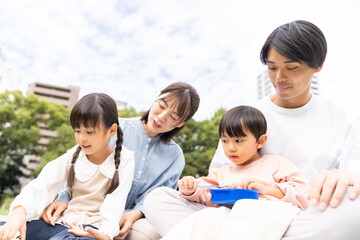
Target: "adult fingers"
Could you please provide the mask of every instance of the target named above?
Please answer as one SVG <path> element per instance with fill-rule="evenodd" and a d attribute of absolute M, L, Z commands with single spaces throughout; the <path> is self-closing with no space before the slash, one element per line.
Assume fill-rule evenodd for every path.
<path fill-rule="evenodd" d="M 339 171 L 337 170 L 333 171 L 332 169 L 327 175 L 325 180 L 323 184 L 322 190 L 320 194 L 319 202 L 319 209 L 323 211 L 326 210 L 333 195 L 341 175 Z M 342 191 L 341 186 L 339 186 L 339 194 Z"/>
<path fill-rule="evenodd" d="M 40 219 L 43 219 L 46 223 L 51 224 L 51 216 L 53 209 L 53 204 L 51 204 L 47 206 L 44 210 L 41 216 L 40 215 Z"/>
<path fill-rule="evenodd" d="M 360 192 L 360 176 L 356 175 L 352 175 L 351 178 L 351 185 L 353 186 L 350 191 L 349 194 L 349 198 L 352 200 L 356 199 L 359 196 Z"/>
<path fill-rule="evenodd" d="M 51 225 L 55 226 L 53 225 L 55 225 L 55 221 L 58 220 L 58 219 L 63 211 L 63 209 L 59 208 L 58 207 L 52 215 L 51 218 Z"/>
<path fill-rule="evenodd" d="M 124 214 L 123 217 L 120 219 L 119 226 L 121 229 L 124 224 L 124 222 L 125 222 L 127 218 L 124 217 Z"/>
<path fill-rule="evenodd" d="M 46 215 L 46 214 L 44 211 L 39 218 L 40 219 L 44 220 L 46 223 L 51 224 L 50 221 Z"/>
<path fill-rule="evenodd" d="M 340 173 L 339 171 L 339 174 L 335 189 L 331 197 L 330 206 L 334 207 L 334 208 L 338 206 L 341 202 L 349 186 L 350 179 L 350 175 L 346 173 Z M 321 200 L 320 200 L 321 202 L 323 201 Z"/>
<path fill-rule="evenodd" d="M 120 227 L 120 231 L 116 239 L 125 239 L 126 237 L 129 233 L 131 229 L 132 223 L 129 221 L 125 221 L 122 227 L 121 229 Z"/>
<path fill-rule="evenodd" d="M 311 202 L 313 205 L 317 205 L 318 202 L 322 191 L 323 185 L 326 179 L 329 172 L 328 170 L 321 170 L 317 176 L 313 184 L 312 188 L 308 197 Z"/>

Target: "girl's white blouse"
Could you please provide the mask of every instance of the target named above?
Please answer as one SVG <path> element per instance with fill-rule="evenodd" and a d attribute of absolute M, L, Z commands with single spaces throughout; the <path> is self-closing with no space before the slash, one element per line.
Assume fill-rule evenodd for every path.
<path fill-rule="evenodd" d="M 28 183 L 14 200 L 10 206 L 10 215 L 13 208 L 20 205 L 24 207 L 26 211 L 26 217 L 27 221 L 31 220 L 42 212 L 44 208 L 54 200 L 58 192 L 64 185 L 67 179 L 69 169 L 72 157 L 78 146 L 75 146 L 66 153 L 58 158 L 48 163 L 43 169 L 37 178 Z M 110 237 L 111 239 L 119 233 L 119 223 L 124 210 L 127 197 L 131 187 L 134 173 L 134 152 L 127 149 L 122 146 L 120 165 L 118 170 L 120 183 L 118 187 L 110 194 L 106 196 L 100 210 L 100 214 L 103 220 L 99 229 Z M 79 156 L 74 166 L 75 175 L 76 179 L 83 182 L 88 180 L 93 177 L 98 169 L 104 176 L 112 179 L 115 170 L 114 159 L 114 150 L 101 165 L 96 165 L 89 161 L 83 151 L 80 151 Z"/>

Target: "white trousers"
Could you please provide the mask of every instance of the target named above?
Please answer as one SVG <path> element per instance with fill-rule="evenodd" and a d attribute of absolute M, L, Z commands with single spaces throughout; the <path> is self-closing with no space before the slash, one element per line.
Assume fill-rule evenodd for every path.
<path fill-rule="evenodd" d="M 314 240 L 323 239 L 332 240 L 347 239 L 345 240 L 359 239 L 360 235 L 360 198 L 352 201 L 346 195 L 340 205 L 336 209 L 329 207 L 324 213 L 315 207 L 311 207 L 296 217 L 294 219 L 287 230 L 282 239 L 285 240 Z M 179 196 L 178 192 L 170 188 L 162 187 L 154 190 L 145 197 L 144 206 L 144 212 L 147 219 L 159 233 L 163 236 L 178 223 L 194 212 L 207 207 L 203 204 L 191 202 Z"/>
<path fill-rule="evenodd" d="M 157 231 L 154 228 L 147 220 L 146 218 L 140 218 L 140 219 L 134 222 L 133 224 L 130 232 L 125 239 L 126 240 L 159 240 L 161 237 Z"/>

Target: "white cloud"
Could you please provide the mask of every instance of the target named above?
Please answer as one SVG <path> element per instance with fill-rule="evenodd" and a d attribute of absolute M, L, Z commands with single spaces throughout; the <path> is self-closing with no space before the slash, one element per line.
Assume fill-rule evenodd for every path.
<path fill-rule="evenodd" d="M 360 75 L 357 69 L 357 59 L 360 54 L 360 30 L 357 25 L 360 20 L 360 3 L 355 0 L 344 0 L 340 4 L 325 0 L 317 1 L 304 0 L 300 2 L 278 1 L 231 1 L 209 0 L 192 1 L 188 0 L 152 1 L 94 1 L 1 0 L 0 5 L 0 46 L 7 62 L 23 73 L 25 88 L 29 82 L 38 81 L 62 85 L 77 85 L 81 87 L 81 96 L 90 92 L 106 92 L 118 100 L 125 101 L 139 111 L 147 109 L 162 88 L 175 81 L 185 81 L 197 88 L 201 96 L 201 104 L 195 119 L 209 118 L 220 107 L 232 107 L 239 104 L 248 104 L 256 99 L 256 77 L 266 68 L 259 62 L 259 52 L 264 41 L 274 28 L 284 23 L 298 19 L 305 19 L 313 22 L 321 28 L 328 39 L 329 49 L 328 55 L 323 71 L 319 74 L 321 94 L 332 101 L 336 101 L 354 116 L 360 112 L 356 107 Z"/>

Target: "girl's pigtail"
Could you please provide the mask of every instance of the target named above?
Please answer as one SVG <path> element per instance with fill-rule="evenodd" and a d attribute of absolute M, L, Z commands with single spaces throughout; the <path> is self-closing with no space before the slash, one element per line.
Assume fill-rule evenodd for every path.
<path fill-rule="evenodd" d="M 123 138 L 123 133 L 119 125 L 117 128 L 117 138 L 115 152 L 114 156 L 115 164 L 115 170 L 114 175 L 111 182 L 108 190 L 106 194 L 110 194 L 111 193 L 117 188 L 120 183 L 119 182 L 119 175 L 118 170 L 120 163 L 120 157 L 122 148 Z"/>
<path fill-rule="evenodd" d="M 81 150 L 81 148 L 79 145 L 73 155 L 73 157 L 71 161 L 71 165 L 69 171 L 67 182 L 68 187 L 71 188 L 72 188 L 72 187 L 74 183 L 74 175 L 75 177 L 74 169 L 74 165 L 76 161 Z"/>

